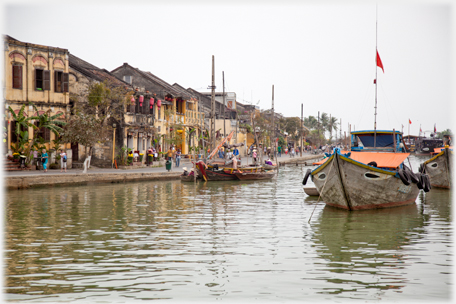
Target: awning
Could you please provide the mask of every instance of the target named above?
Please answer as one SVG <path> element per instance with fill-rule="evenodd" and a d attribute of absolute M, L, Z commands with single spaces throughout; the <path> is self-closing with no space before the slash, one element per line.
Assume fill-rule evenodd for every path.
<path fill-rule="evenodd" d="M 382 168 L 390 168 L 394 169 L 398 167 L 411 153 L 400 153 L 378 152 L 353 152 L 352 150 L 350 158 L 361 163 L 367 164 L 373 161 L 377 162 L 377 167 Z M 316 165 L 320 165 L 327 161 L 328 157 L 318 162 L 312 164 Z M 349 153 L 346 151 L 342 151 L 341 154 Z"/>

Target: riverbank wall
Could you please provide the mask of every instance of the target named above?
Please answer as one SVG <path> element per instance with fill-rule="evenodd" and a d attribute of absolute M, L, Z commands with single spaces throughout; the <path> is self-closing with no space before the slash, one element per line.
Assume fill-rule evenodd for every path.
<path fill-rule="evenodd" d="M 182 173 L 181 168 L 174 168 L 172 172 L 164 171 L 164 167 L 155 167 L 153 168 L 144 168 L 120 170 L 118 169 L 97 169 L 93 170 L 89 169 L 88 173 L 82 173 L 82 170 L 74 171 L 70 170 L 66 173 L 51 172 L 50 169 L 46 174 L 42 171 L 28 172 L 17 172 L 12 175 L 4 175 L 4 186 L 6 190 L 14 190 L 38 187 L 68 186 L 87 185 L 98 183 L 120 183 L 144 181 L 173 180 L 177 180 Z M 283 157 L 278 159 L 280 166 L 303 164 L 311 165 L 312 162 L 323 158 L 323 155 L 306 155 L 301 157 L 296 156 L 295 158 Z M 187 165 L 185 162 L 183 166 Z"/>

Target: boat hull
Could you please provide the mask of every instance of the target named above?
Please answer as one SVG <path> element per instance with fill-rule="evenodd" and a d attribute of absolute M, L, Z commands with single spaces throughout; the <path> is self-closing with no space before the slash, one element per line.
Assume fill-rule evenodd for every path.
<path fill-rule="evenodd" d="M 360 210 L 386 208 L 413 204 L 418 196 L 419 190 L 415 184 L 405 185 L 394 171 L 385 170 L 369 166 L 346 157 L 335 153 L 331 157 L 327 162 L 316 169 L 312 173 L 312 178 L 314 183 L 324 202 L 328 205 L 349 210 Z"/>
<path fill-rule="evenodd" d="M 273 171 L 266 171 L 264 172 L 238 172 L 234 173 L 239 180 L 264 180 L 271 179 L 275 176 L 275 172 Z"/>
<path fill-rule="evenodd" d="M 442 150 L 439 154 L 428 160 L 423 163 L 425 169 L 425 173 L 429 175 L 430 181 L 432 187 L 450 189 L 452 183 L 450 170 L 453 156 L 453 152 L 447 148 Z"/>

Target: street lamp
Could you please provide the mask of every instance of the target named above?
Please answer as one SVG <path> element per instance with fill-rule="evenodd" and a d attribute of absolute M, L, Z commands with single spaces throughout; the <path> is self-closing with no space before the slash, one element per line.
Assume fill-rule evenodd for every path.
<path fill-rule="evenodd" d="M 112 160 L 112 167 L 114 167 L 115 155 L 114 156 L 115 152 L 115 135 L 116 123 L 114 123 L 112 124 L 113 130 L 113 145 Z"/>

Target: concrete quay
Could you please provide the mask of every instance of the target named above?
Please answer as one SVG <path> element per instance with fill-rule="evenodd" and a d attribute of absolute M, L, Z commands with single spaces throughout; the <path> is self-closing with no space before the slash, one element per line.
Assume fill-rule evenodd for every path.
<path fill-rule="evenodd" d="M 169 173 L 164 166 L 160 167 L 144 167 L 124 169 L 100 168 L 91 167 L 85 174 L 82 169 L 68 169 L 67 172 L 60 172 L 60 169 L 49 170 L 46 172 L 38 170 L 28 171 L 8 171 L 4 172 L 4 186 L 6 190 L 10 190 L 25 189 L 35 187 L 82 185 L 88 185 L 96 183 L 122 183 L 140 181 L 169 180 L 179 179 L 179 176 L 183 173 L 182 167 L 192 168 L 192 163 L 187 159 L 183 159 L 179 168 L 173 165 L 172 169 Z M 301 164 L 305 163 L 309 164 L 323 158 L 322 154 L 317 155 L 313 154 L 303 154 L 303 157 L 295 156 L 294 158 L 284 155 L 278 158 L 279 166 L 288 165 Z M 247 164 L 247 157 L 242 157 L 241 164 Z M 248 164 L 252 163 L 252 159 L 248 158 Z"/>

